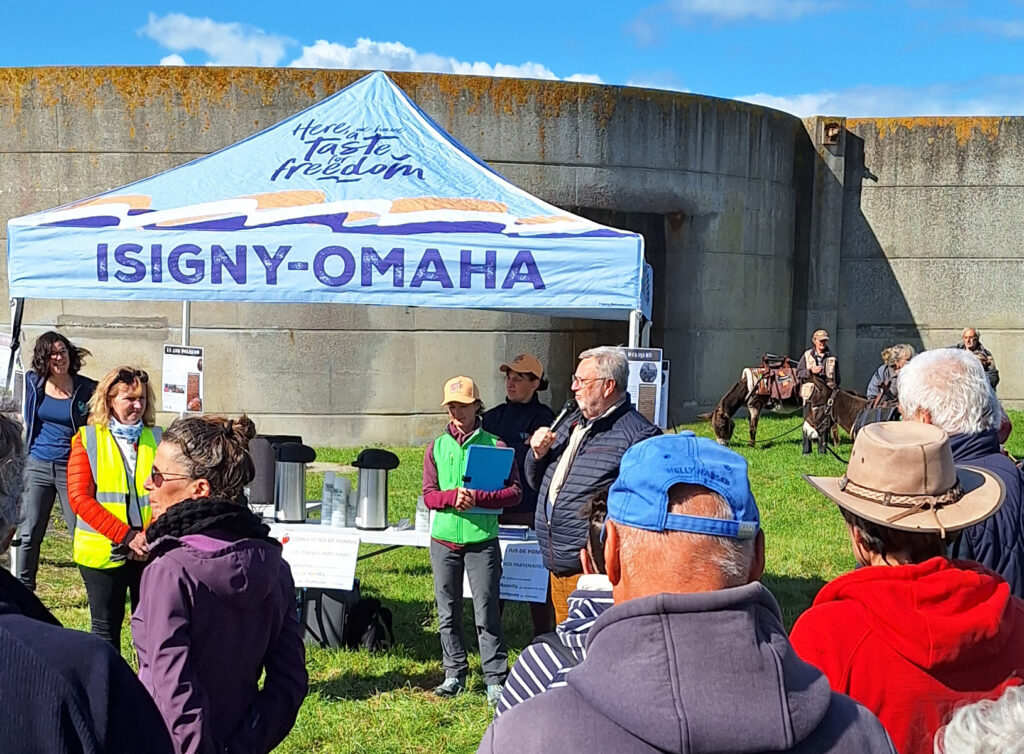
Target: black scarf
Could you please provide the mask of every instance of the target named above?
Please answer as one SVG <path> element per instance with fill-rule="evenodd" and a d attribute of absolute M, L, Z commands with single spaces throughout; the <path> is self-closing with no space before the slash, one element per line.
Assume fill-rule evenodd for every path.
<path fill-rule="evenodd" d="M 164 536 L 180 537 L 210 530 L 215 530 L 242 538 L 259 539 L 276 543 L 269 535 L 269 527 L 261 521 L 260 517 L 241 504 L 213 498 L 198 498 L 181 502 L 172 506 L 146 530 L 147 541 L 151 543 Z"/>

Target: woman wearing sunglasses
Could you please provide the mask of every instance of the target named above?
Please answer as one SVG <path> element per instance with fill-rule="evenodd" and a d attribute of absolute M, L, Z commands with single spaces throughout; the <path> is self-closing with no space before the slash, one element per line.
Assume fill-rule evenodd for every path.
<path fill-rule="evenodd" d="M 149 475 L 160 439 L 160 429 L 155 426 L 155 409 L 153 392 L 146 372 L 132 367 L 118 367 L 107 374 L 99 383 L 90 401 L 88 424 L 74 435 L 68 465 L 68 493 L 77 521 L 73 544 L 73 560 L 79 566 L 86 588 L 90 610 L 92 633 L 108 641 L 120 652 L 121 627 L 124 619 L 126 594 L 130 594 L 133 611 L 138 602 L 140 582 L 147 549 L 144 531 L 151 519 L 149 495 L 143 484 Z"/>
<path fill-rule="evenodd" d="M 41 542 L 46 532 L 55 498 L 59 496 L 63 515 L 70 535 L 74 533 L 76 522 L 68 497 L 67 482 L 67 467 L 72 437 L 87 422 L 89 401 L 96 387 L 96 381 L 78 374 L 89 351 L 75 346 L 62 334 L 50 331 L 38 337 L 34 345 L 31 368 L 25 375 L 25 398 L 23 412 L 28 457 L 25 464 L 18 572 L 19 580 L 30 590 L 35 591 Z"/>
<path fill-rule="evenodd" d="M 289 733 L 306 693 L 308 681 L 301 630 L 296 611 L 294 582 L 279 543 L 269 537 L 269 528 L 244 504 L 243 489 L 256 473 L 247 448 L 256 428 L 244 414 L 238 421 L 215 416 L 178 419 L 164 433 L 147 483 L 154 519 L 146 534 L 151 558 L 142 579 L 142 599 L 131 620 L 133 638 L 139 661 L 139 677 L 157 704 L 178 752 L 269 752 Z"/>

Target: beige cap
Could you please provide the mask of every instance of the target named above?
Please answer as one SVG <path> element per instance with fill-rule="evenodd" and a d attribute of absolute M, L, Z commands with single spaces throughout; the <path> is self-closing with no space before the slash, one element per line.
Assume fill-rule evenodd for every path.
<path fill-rule="evenodd" d="M 829 340 L 830 338 L 829 333 L 824 329 L 818 329 L 813 333 L 812 340 Z"/>
<path fill-rule="evenodd" d="M 501 364 L 499 368 L 500 372 L 505 372 L 512 371 L 524 374 L 532 374 L 539 379 L 544 376 L 544 371 L 541 362 L 533 356 L 528 354 L 520 354 L 511 361 Z"/>
<path fill-rule="evenodd" d="M 455 403 L 470 404 L 479 400 L 479 392 L 477 387 L 471 378 L 464 376 L 457 376 L 448 380 L 445 384 L 443 390 L 444 396 L 441 405 L 443 406 L 449 403 Z"/>
<path fill-rule="evenodd" d="M 947 433 L 933 425 L 914 422 L 881 422 L 867 425 L 858 432 L 845 475 L 841 477 L 804 477 L 809 483 L 844 509 L 863 519 L 894 529 L 942 534 L 962 529 L 984 520 L 995 513 L 1002 504 L 1005 494 L 1002 482 L 995 476 L 979 468 L 955 465 Z"/>

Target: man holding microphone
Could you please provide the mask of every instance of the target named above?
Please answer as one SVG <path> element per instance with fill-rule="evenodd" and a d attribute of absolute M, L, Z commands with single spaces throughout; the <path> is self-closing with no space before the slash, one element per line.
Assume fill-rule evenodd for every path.
<path fill-rule="evenodd" d="M 628 362 L 621 350 L 609 347 L 598 347 L 582 352 L 571 385 L 577 407 L 566 406 L 550 427 L 541 427 L 532 435 L 525 463 L 526 483 L 538 492 L 535 527 L 545 567 L 551 572 L 551 597 L 558 623 L 568 616 L 568 597 L 575 588 L 581 569 L 579 552 L 586 545 L 589 523 L 580 513 L 584 505 L 596 494 L 603 492 L 617 478 L 621 457 L 630 446 L 661 432 L 633 407 L 627 390 Z"/>

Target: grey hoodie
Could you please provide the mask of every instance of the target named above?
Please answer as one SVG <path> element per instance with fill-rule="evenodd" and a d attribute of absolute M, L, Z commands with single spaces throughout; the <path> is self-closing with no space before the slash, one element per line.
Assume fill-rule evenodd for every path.
<path fill-rule="evenodd" d="M 746 586 L 706 593 L 658 595 L 618 604 L 600 616 L 588 635 L 586 660 L 566 676 L 567 686 L 552 689 L 509 710 L 491 725 L 481 743 L 478 752 L 529 752 L 556 751 L 560 754 L 614 752 L 789 752 L 886 753 L 894 751 L 883 727 L 869 711 L 843 695 L 833 693 L 821 672 L 800 660 L 789 645 L 775 598 L 757 582 Z"/>

